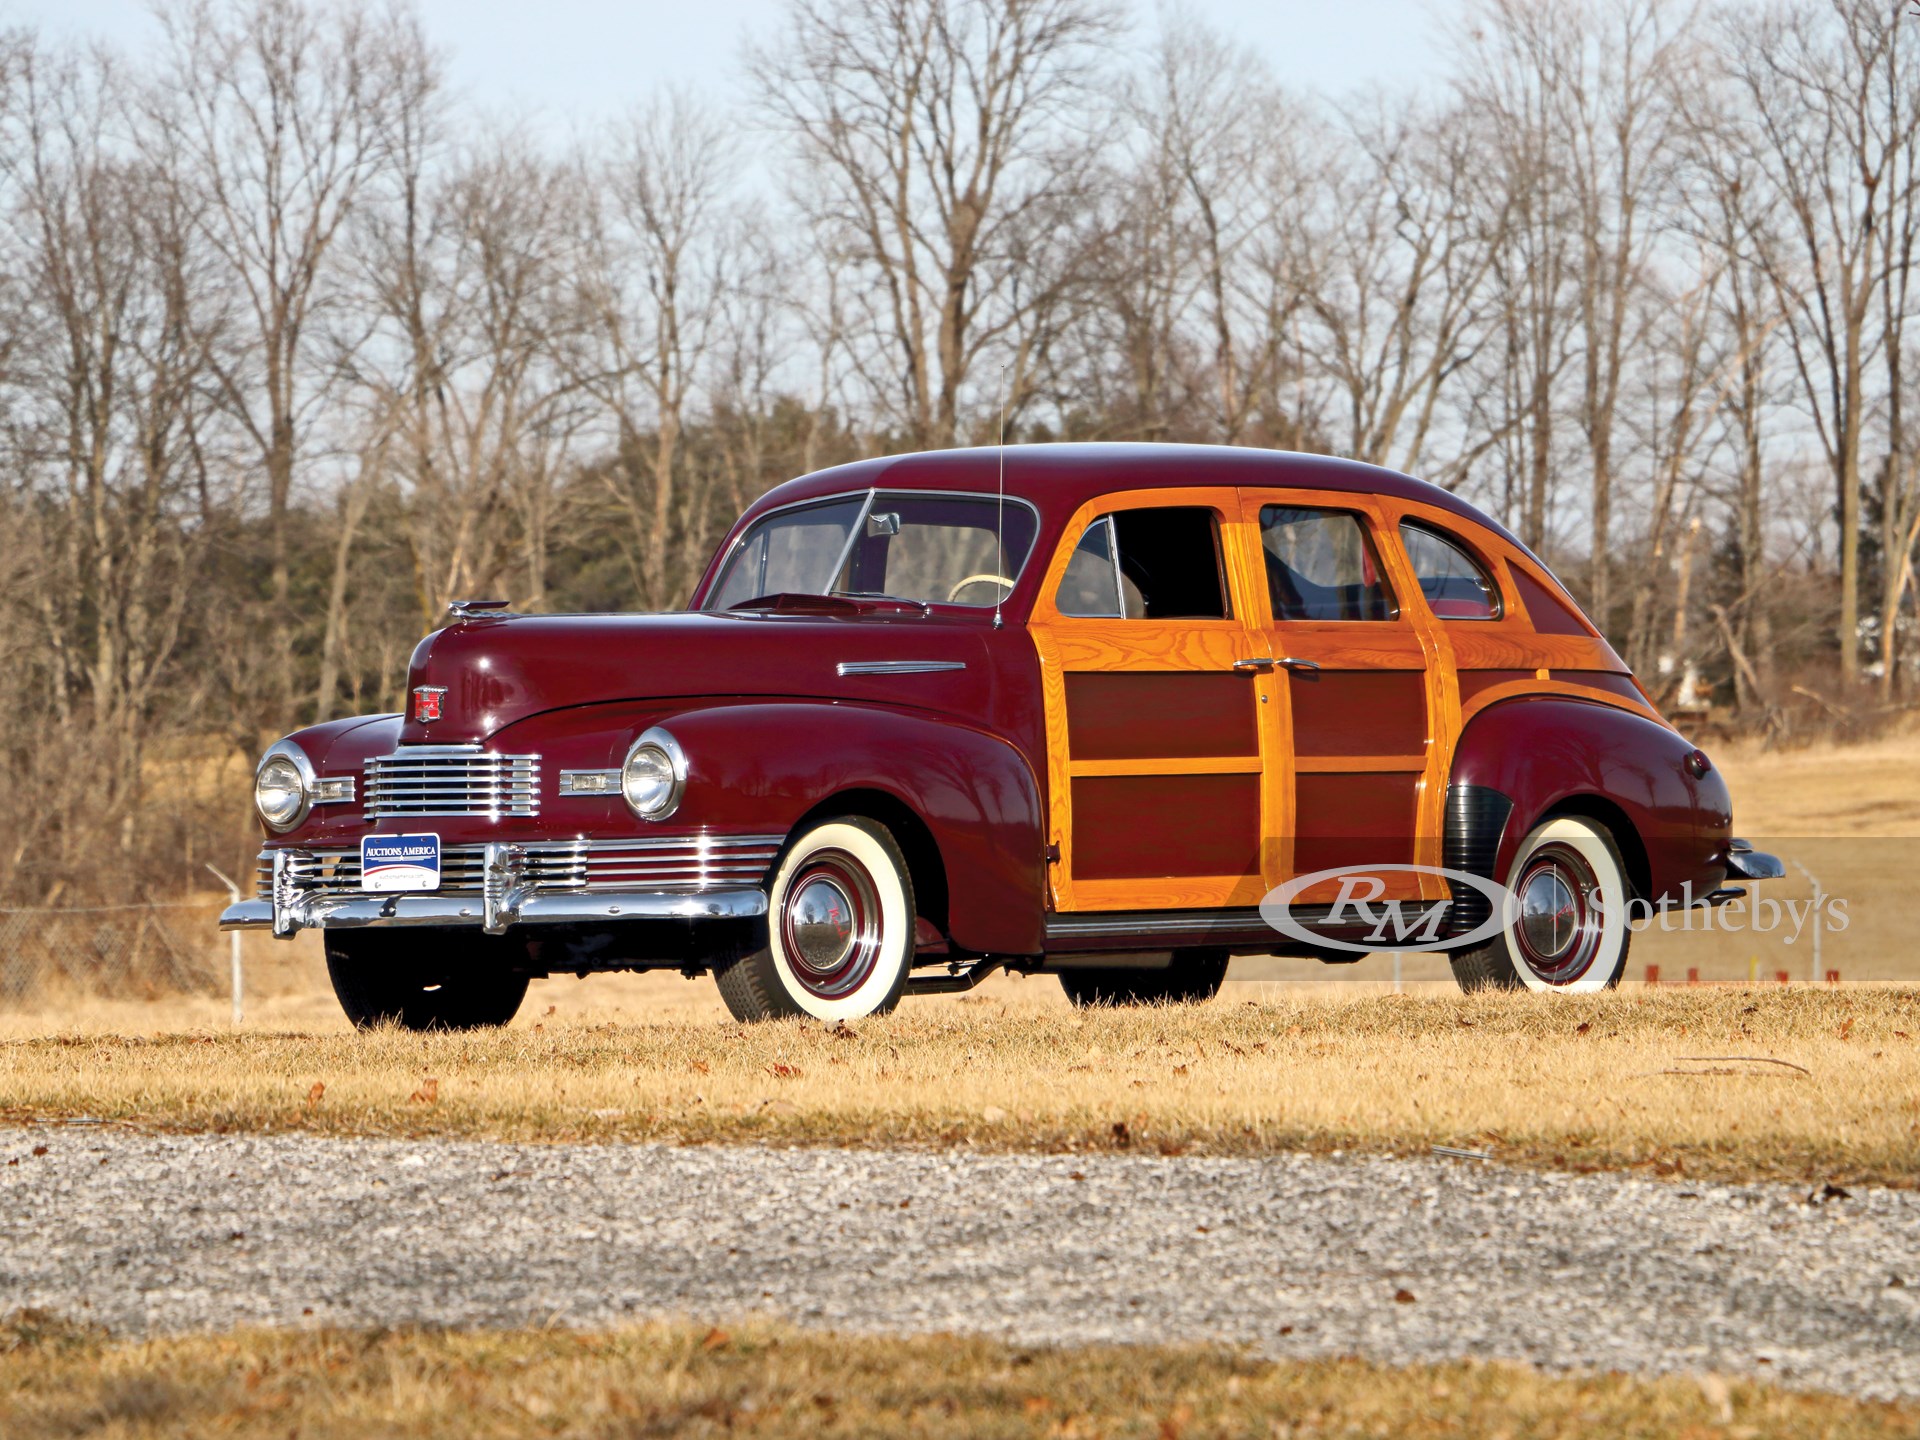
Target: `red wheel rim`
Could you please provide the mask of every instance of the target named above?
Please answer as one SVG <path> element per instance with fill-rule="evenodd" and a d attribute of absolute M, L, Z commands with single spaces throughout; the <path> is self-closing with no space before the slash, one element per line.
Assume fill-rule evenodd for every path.
<path fill-rule="evenodd" d="M 1514 889 L 1518 902 L 1518 915 L 1508 932 L 1520 959 L 1538 980 L 1549 986 L 1564 986 L 1579 980 L 1590 970 L 1598 956 L 1605 928 L 1599 881 L 1585 855 L 1570 845 L 1552 841 L 1528 856 Z"/>
<path fill-rule="evenodd" d="M 877 966 L 883 938 L 882 914 L 876 888 L 868 871 L 856 858 L 842 850 L 826 849 L 807 856 L 786 886 L 778 919 L 783 951 L 796 983 L 809 994 L 823 1000 L 838 999 L 861 988 Z"/>

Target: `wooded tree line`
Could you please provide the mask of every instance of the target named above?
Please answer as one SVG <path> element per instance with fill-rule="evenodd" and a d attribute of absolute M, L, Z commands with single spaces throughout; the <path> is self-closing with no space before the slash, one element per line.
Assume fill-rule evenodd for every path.
<path fill-rule="evenodd" d="M 1708 693 L 1779 734 L 1799 701 L 1849 719 L 1904 703 L 1920 673 L 1912 579 L 1920 516 L 1920 418 L 1907 403 L 1908 278 L 1920 227 L 1920 25 L 1896 1 L 1467 0 L 1442 78 L 1418 91 L 1323 95 L 1285 89 L 1261 59 L 1185 11 L 1146 26 L 1115 0 L 789 0 L 780 32 L 744 53 L 734 95 L 637 95 L 630 115 L 570 144 L 448 86 L 443 56 L 411 10 L 351 0 L 168 0 L 157 47 L 135 55 L 10 32 L 0 50 L 0 899 L 173 885 L 249 850 L 243 778 L 264 739 L 311 718 L 399 705 L 409 650 L 454 598 L 497 594 L 529 609 L 676 607 L 740 506 L 783 478 L 864 453 L 994 441 L 1003 408 L 1012 439 L 1180 439 L 1329 451 L 1424 475 L 1498 514 L 1567 579 L 1636 670 L 1682 705 Z"/>

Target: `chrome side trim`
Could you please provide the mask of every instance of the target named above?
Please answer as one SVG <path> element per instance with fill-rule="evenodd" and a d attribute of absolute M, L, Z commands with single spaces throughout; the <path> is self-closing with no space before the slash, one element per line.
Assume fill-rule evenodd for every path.
<path fill-rule="evenodd" d="M 896 661 L 844 661 L 836 665 L 836 673 L 842 678 L 854 676 L 884 676 L 957 671 L 967 669 L 967 663 L 962 661 L 917 660 L 900 660 Z"/>

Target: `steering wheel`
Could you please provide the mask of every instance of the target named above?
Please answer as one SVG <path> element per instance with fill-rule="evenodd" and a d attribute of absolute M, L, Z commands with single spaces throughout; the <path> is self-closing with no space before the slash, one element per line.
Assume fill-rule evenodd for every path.
<path fill-rule="evenodd" d="M 984 572 L 968 576 L 952 586 L 946 599 L 948 603 L 958 603 L 961 593 L 971 586 L 978 584 L 992 584 L 1000 586 L 1003 590 L 1010 593 L 1015 582 L 994 572 Z"/>

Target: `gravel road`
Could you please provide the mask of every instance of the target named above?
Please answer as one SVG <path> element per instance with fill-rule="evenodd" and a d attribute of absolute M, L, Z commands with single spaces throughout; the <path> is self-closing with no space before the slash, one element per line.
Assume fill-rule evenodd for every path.
<path fill-rule="evenodd" d="M 1803 1191 L 1524 1173 L 1477 1162 L 1292 1157 L 1258 1160 L 325 1140 L 299 1137 L 148 1136 L 69 1128 L 0 1131 L 0 1312 L 31 1305 L 90 1317 L 124 1333 L 248 1324 L 602 1325 L 655 1314 L 720 1319 L 754 1311 L 843 1330 L 976 1330 L 1023 1342 L 1241 1340 L 1277 1357 L 1357 1353 L 1387 1361 L 1503 1356 L 1557 1368 L 1750 1372 L 1790 1385 L 1883 1398 L 1920 1396 L 1920 1193 L 1865 1190 L 1812 1202 Z"/>

